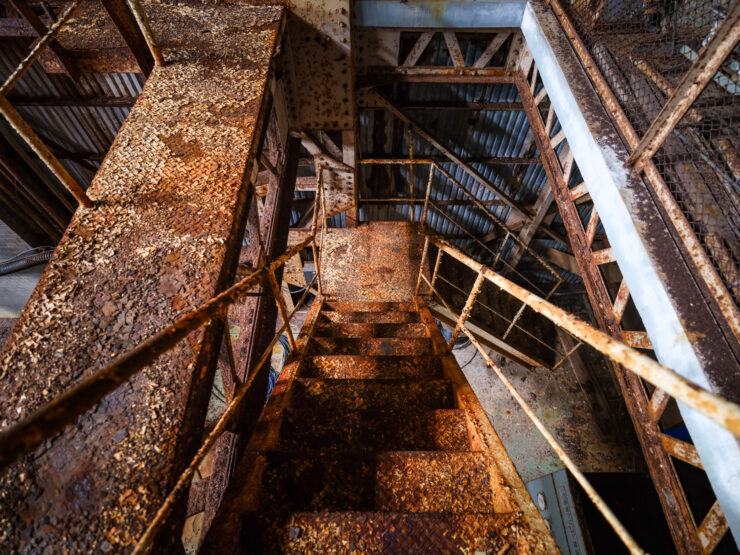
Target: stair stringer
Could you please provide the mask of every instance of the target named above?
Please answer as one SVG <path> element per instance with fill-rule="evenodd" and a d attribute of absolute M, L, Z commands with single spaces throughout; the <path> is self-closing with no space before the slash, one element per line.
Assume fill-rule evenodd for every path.
<path fill-rule="evenodd" d="M 453 392 L 457 406 L 467 412 L 472 446 L 474 450 L 479 449 L 487 454 L 487 460 L 493 467 L 493 474 L 501 477 L 513 503 L 520 512 L 528 526 L 532 541 L 529 546 L 536 552 L 558 553 L 559 551 L 541 515 L 535 506 L 520 475 L 515 467 L 480 402 L 468 382 L 457 361 L 449 350 L 436 322 L 422 296 L 416 296 L 414 301 L 420 314 L 421 321 L 427 325 L 434 347 L 435 353 L 444 353 L 441 357 L 444 376 L 453 383 Z"/>

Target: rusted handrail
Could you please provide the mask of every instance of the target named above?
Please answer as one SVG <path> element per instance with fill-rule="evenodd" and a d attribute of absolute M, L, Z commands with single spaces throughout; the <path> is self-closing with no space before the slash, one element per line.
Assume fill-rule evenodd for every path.
<path fill-rule="evenodd" d="M 663 179 L 653 160 L 645 157 L 642 161 L 645 178 L 672 222 L 681 241 L 686 246 L 686 251 L 715 299 L 735 338 L 740 342 L 740 312 L 726 286 L 673 194 Z M 549 0 L 548 2 L 591 80 L 595 88 L 623 135 L 629 151 L 633 152 L 641 140 L 621 105 L 562 6 L 559 0 Z"/>
<path fill-rule="evenodd" d="M 295 246 L 191 312 L 182 316 L 156 334 L 115 359 L 78 384 L 69 389 L 21 421 L 0 433 L 0 471 L 74 422 L 81 415 L 96 405 L 100 400 L 173 347 L 190 333 L 207 322 L 222 316 L 227 308 L 275 270 L 314 241 L 314 236 L 309 236 Z"/>
<path fill-rule="evenodd" d="M 190 484 L 197 469 L 217 440 L 225 430 L 231 418 L 251 386 L 258 372 L 249 372 L 247 380 L 237 388 L 233 398 L 220 417 L 213 429 L 208 435 L 189 465 L 181 475 L 142 536 L 137 543 L 132 555 L 146 553 L 150 545 L 180 496 Z M 289 315 L 283 320 L 283 325 L 273 338 L 254 367 L 258 369 L 267 361 L 277 340 L 285 330 L 290 330 L 290 322 L 294 315 L 303 304 L 309 293 L 313 284 L 317 279 L 318 273 L 313 276 L 301 298 Z"/>
<path fill-rule="evenodd" d="M 599 330 L 572 314 L 535 295 L 466 255 L 444 240 L 438 237 L 430 237 L 430 241 L 440 249 L 476 272 L 483 274 L 486 279 L 507 293 L 520 300 L 536 312 L 544 316 L 583 342 L 588 344 L 620 365 L 661 389 L 676 399 L 693 408 L 732 433 L 735 437 L 740 437 L 740 406 L 705 389 L 643 354 Z"/>

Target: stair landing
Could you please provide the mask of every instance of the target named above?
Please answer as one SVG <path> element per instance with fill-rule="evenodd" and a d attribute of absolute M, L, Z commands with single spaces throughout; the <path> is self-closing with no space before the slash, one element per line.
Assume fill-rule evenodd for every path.
<path fill-rule="evenodd" d="M 332 299 L 354 301 L 410 301 L 413 296 L 419 270 L 424 240 L 421 225 L 404 222 L 369 222 L 353 228 L 328 229 L 325 239 L 325 254 L 321 264 L 324 293 Z"/>

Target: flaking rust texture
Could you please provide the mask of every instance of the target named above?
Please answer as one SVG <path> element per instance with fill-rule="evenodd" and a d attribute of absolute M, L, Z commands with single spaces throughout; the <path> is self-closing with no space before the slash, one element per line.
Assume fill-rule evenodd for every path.
<path fill-rule="evenodd" d="M 225 266 L 239 245 L 236 221 L 247 198 L 245 177 L 254 152 L 270 65 L 281 26 L 282 6 L 147 4 L 155 31 L 168 63 L 154 71 L 88 191 L 96 206 L 88 210 L 78 210 L 15 328 L 0 359 L 4 372 L 0 387 L 0 426 L 8 427 L 167 324 L 212 297 L 226 282 Z M 3 473 L 0 483 L 0 540 L 4 552 L 74 552 L 123 551 L 137 540 L 165 496 L 188 455 L 183 445 L 188 437 L 199 435 L 193 428 L 208 400 L 193 392 L 209 390 L 206 363 L 211 345 L 205 343 L 205 331 L 199 330 L 107 398 L 59 436 Z"/>
<path fill-rule="evenodd" d="M 409 301 L 413 297 L 422 255 L 423 239 L 420 225 L 401 222 L 372 222 L 356 228 L 330 229 L 327 233 L 325 241 L 325 255 L 322 259 L 322 278 L 324 282 L 326 295 L 332 298 L 350 301 Z"/>

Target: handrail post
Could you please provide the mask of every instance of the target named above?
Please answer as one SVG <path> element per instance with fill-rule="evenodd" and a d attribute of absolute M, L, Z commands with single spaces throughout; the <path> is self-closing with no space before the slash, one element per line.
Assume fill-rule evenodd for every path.
<path fill-rule="evenodd" d="M 414 190 L 414 162 L 413 139 L 413 128 L 409 126 L 408 136 L 409 148 L 409 179 L 410 197 L 411 201 L 410 206 L 410 222 L 414 223 L 415 219 Z"/>
<path fill-rule="evenodd" d="M 275 301 L 283 321 L 285 325 L 290 345 L 292 350 L 295 350 L 296 346 L 295 339 L 290 324 L 286 307 L 282 298 L 280 287 L 275 276 L 274 270 L 269 269 L 267 273 L 267 278 L 271 287 Z"/>
<path fill-rule="evenodd" d="M 448 347 L 451 350 L 455 343 L 460 332 L 472 309 L 474 303 L 482 287 L 485 277 L 483 271 L 479 272 L 465 304 L 449 342 Z"/>
<path fill-rule="evenodd" d="M 435 169 L 436 165 L 434 162 L 430 164 L 429 176 L 427 184 L 421 222 L 422 224 L 422 229 L 424 228 L 426 221 L 427 214 L 430 196 L 431 187 Z"/>
<path fill-rule="evenodd" d="M 423 247 L 421 260 L 420 267 L 414 294 L 416 296 L 419 294 L 424 266 L 428 252 L 429 242 L 429 237 L 425 234 L 425 239 Z"/>
<path fill-rule="evenodd" d="M 433 289 L 436 281 L 441 260 L 444 251 L 442 249 L 438 249 L 437 255 L 430 284 L 430 287 Z"/>

